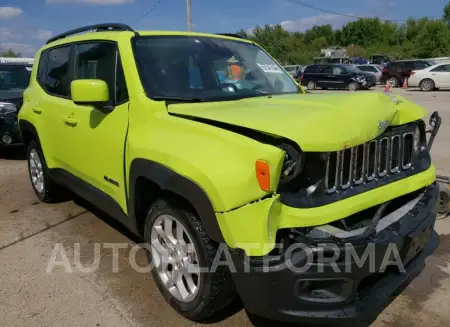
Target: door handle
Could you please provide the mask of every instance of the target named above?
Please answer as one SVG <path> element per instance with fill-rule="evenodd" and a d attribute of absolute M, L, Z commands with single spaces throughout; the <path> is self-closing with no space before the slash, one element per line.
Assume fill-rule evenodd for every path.
<path fill-rule="evenodd" d="M 43 112 L 43 109 L 39 107 L 33 107 L 32 109 L 35 113 L 40 114 Z"/>
<path fill-rule="evenodd" d="M 72 126 L 77 126 L 78 122 L 78 120 L 77 119 L 73 117 L 67 116 L 68 117 L 64 117 L 64 119 L 63 119 L 66 124 Z"/>

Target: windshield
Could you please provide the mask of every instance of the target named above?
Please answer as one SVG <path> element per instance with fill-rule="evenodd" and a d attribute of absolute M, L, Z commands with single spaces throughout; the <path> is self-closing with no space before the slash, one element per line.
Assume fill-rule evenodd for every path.
<path fill-rule="evenodd" d="M 4 91 L 21 90 L 25 90 L 28 86 L 30 80 L 31 72 L 31 65 L 15 64 L 0 64 L 0 90 Z"/>
<path fill-rule="evenodd" d="M 261 48 L 251 43 L 211 37 L 183 36 L 153 36 L 135 38 L 134 49 L 138 68 L 144 87 L 149 97 L 156 99 L 176 98 L 180 100 L 212 101 L 231 100 L 271 94 L 278 94 L 299 93 L 298 86 L 286 72 Z"/>

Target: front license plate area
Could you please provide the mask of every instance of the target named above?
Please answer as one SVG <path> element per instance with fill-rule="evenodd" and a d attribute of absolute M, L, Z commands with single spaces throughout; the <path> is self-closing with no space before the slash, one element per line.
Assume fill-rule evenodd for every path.
<path fill-rule="evenodd" d="M 419 254 L 424 248 L 428 242 L 431 235 L 433 229 L 433 225 L 429 226 L 430 227 L 423 228 L 422 232 L 416 237 L 408 237 L 408 238 L 405 244 L 403 253 L 402 258 L 404 266 L 405 266 Z"/>

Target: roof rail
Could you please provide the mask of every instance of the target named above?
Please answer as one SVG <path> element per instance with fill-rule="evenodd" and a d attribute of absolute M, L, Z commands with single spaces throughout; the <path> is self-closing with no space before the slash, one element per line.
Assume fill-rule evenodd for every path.
<path fill-rule="evenodd" d="M 229 33 L 216 33 L 216 35 L 219 35 L 231 37 L 243 39 L 245 39 L 245 38 L 237 34 Z"/>
<path fill-rule="evenodd" d="M 131 31 L 137 34 L 137 32 L 129 26 L 125 24 L 117 23 L 102 23 L 104 24 L 99 24 L 91 25 L 71 30 L 55 36 L 49 39 L 46 44 L 65 38 L 65 37 L 84 32 L 92 31 L 96 32 L 103 31 Z"/>

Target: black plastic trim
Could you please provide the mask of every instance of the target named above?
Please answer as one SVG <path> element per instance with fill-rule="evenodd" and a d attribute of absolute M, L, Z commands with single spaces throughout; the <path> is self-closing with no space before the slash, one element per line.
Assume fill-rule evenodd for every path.
<path fill-rule="evenodd" d="M 374 264 L 368 259 L 362 265 L 356 261 L 346 262 L 345 257 L 332 263 L 314 261 L 309 268 L 302 271 L 291 270 L 291 265 L 300 268 L 307 262 L 307 254 L 300 249 L 291 253 L 289 266 L 283 258 L 265 266 L 254 265 L 255 257 L 248 258 L 242 249 L 231 250 L 233 261 L 236 271 L 233 275 L 234 282 L 246 309 L 253 314 L 280 321 L 296 323 L 332 324 L 333 325 L 344 323 L 354 326 L 358 323 L 368 326 L 394 297 L 413 279 L 418 275 L 425 265 L 425 259 L 435 251 L 439 244 L 439 237 L 433 229 L 436 219 L 436 205 L 438 201 L 439 188 L 435 182 L 426 188 L 420 202 L 400 220 L 378 234 L 362 243 L 353 245 L 360 259 L 369 244 L 374 244 Z M 296 288 L 298 280 L 351 280 L 355 283 L 351 294 L 344 292 L 346 298 L 339 303 L 327 301 L 318 301 L 312 298 L 299 297 Z M 390 244 L 396 244 L 400 250 L 400 255 L 411 248 L 410 240 L 421 236 L 424 230 L 430 231 L 430 235 L 424 248 L 405 267 L 406 273 L 387 268 L 385 272 L 379 271 Z M 336 245 L 341 249 L 341 255 L 345 253 L 346 245 Z M 380 272 L 374 274 L 373 268 Z"/>
<path fill-rule="evenodd" d="M 422 150 L 415 154 L 413 160 L 413 166 L 405 171 L 401 169 L 395 173 L 388 173 L 388 176 L 378 177 L 373 180 L 354 186 L 328 194 L 325 189 L 325 182 L 326 162 L 322 160 L 319 153 L 306 153 L 306 161 L 304 169 L 297 180 L 294 180 L 288 188 L 280 190 L 280 202 L 288 206 L 299 208 L 309 208 L 322 206 L 342 200 L 374 189 L 412 176 L 425 171 L 431 167 L 431 157 L 429 152 L 426 148 L 425 127 L 423 123 L 417 124 L 421 130 L 421 136 Z M 391 128 L 376 138 L 376 140 L 394 135 L 400 133 L 412 131 L 415 122 L 406 126 L 402 126 Z M 315 191 L 307 195 L 307 189 L 312 185 L 317 185 Z"/>
<path fill-rule="evenodd" d="M 60 168 L 54 168 L 49 170 L 50 175 L 55 182 L 65 186 L 82 198 L 128 227 L 130 227 L 130 222 L 128 217 L 117 202 L 107 194 L 76 176 Z M 137 234 L 134 229 L 130 228 L 133 233 Z"/>
<path fill-rule="evenodd" d="M 156 162 L 150 160 L 137 158 L 133 160 L 130 166 L 130 178 L 129 183 L 130 187 L 129 206 L 128 204 L 130 217 L 136 217 L 136 202 L 137 196 L 135 187 L 138 178 L 143 177 L 157 184 L 161 190 L 169 191 L 178 195 L 186 199 L 194 208 L 199 216 L 205 227 L 209 237 L 216 242 L 225 242 L 217 220 L 214 209 L 205 191 L 193 181 Z"/>
<path fill-rule="evenodd" d="M 27 132 L 36 136 L 37 138 L 38 136 L 38 134 L 36 129 L 34 125 L 28 121 L 26 120 L 19 120 L 18 123 L 20 136 L 22 140 L 24 140 L 23 136 L 25 132 Z"/>

